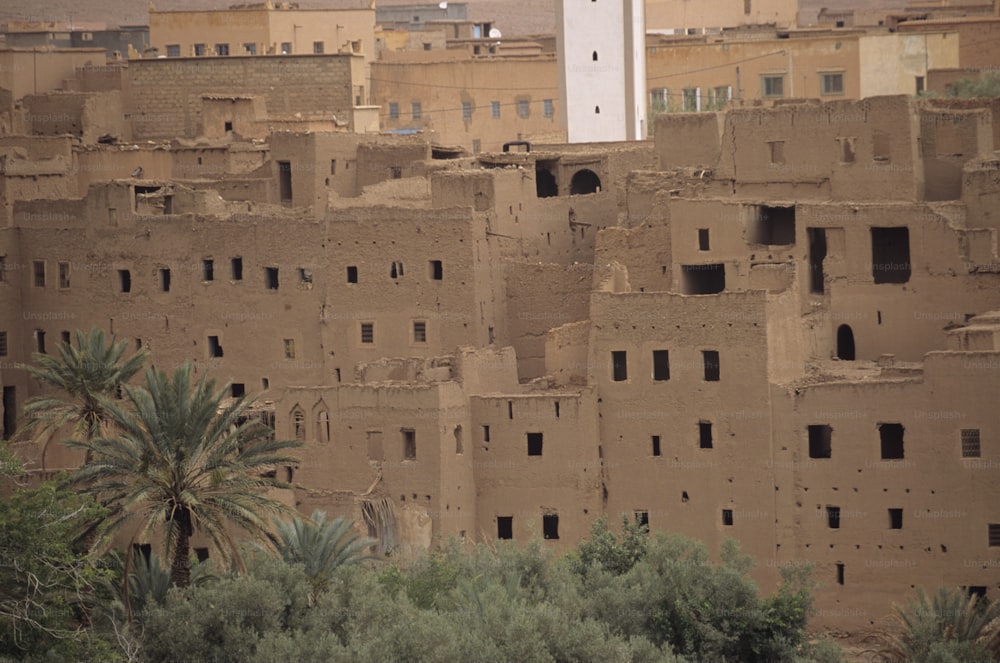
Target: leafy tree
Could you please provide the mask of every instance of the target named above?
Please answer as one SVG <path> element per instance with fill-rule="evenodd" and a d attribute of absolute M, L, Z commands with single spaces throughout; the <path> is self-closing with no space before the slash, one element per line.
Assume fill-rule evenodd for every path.
<path fill-rule="evenodd" d="M 56 393 L 31 398 L 25 403 L 23 425 L 18 434 L 18 439 L 31 439 L 43 443 L 41 460 L 42 470 L 46 470 L 45 457 L 48 445 L 55 434 L 67 429 L 72 437 L 89 441 L 108 432 L 107 427 L 110 421 L 107 403 L 119 390 L 141 370 L 149 353 L 142 349 L 126 359 L 127 341 L 116 342 L 106 338 L 104 331 L 95 326 L 88 332 L 76 331 L 76 346 L 68 343 L 59 344 L 55 355 L 35 353 L 31 356 L 34 364 L 25 366 L 28 374 Z"/>
<path fill-rule="evenodd" d="M 327 522 L 325 512 L 315 510 L 309 520 L 296 516 L 287 521 L 275 520 L 276 534 L 272 537 L 278 554 L 287 564 L 302 563 L 313 589 L 311 595 L 313 600 L 329 587 L 333 574 L 343 565 L 355 564 L 374 557 L 368 551 L 374 540 L 363 538 L 355 532 L 352 520 L 341 517 Z"/>
<path fill-rule="evenodd" d="M 1000 73 L 994 72 L 983 73 L 978 79 L 967 77 L 962 78 L 947 87 L 947 96 L 958 98 L 983 98 L 1000 97 Z"/>
<path fill-rule="evenodd" d="M 74 472 L 74 481 L 115 510 L 102 526 L 108 536 L 127 526 L 138 525 L 132 541 L 146 539 L 156 530 L 162 530 L 166 558 L 171 559 L 171 581 L 178 586 L 188 586 L 190 579 L 190 540 L 197 527 L 217 549 L 242 564 L 238 550 L 226 527 L 232 524 L 260 538 L 268 529 L 267 515 L 284 512 L 288 509 L 265 493 L 270 488 L 288 486 L 265 473 L 275 465 L 297 462 L 284 452 L 300 442 L 273 440 L 272 430 L 244 416 L 251 401 L 246 396 L 223 405 L 229 387 L 216 390 L 215 381 L 203 376 L 192 389 L 190 363 L 179 366 L 172 378 L 154 367 L 146 371 L 147 388 L 125 386 L 126 408 L 108 403 L 109 418 L 118 434 L 71 443 L 90 452 L 92 461 Z"/>
<path fill-rule="evenodd" d="M 887 660 L 920 663 L 947 663 L 974 660 L 1000 660 L 1000 602 L 991 603 L 974 595 L 969 596 L 959 588 L 942 587 L 931 597 L 921 588 L 917 590 L 917 595 L 904 606 L 895 606 L 895 613 L 891 619 L 895 626 L 892 630 L 884 629 L 875 633 L 880 645 L 876 652 Z"/>
<path fill-rule="evenodd" d="M 590 538 L 581 542 L 578 547 L 578 572 L 583 573 L 588 569 L 596 566 L 616 575 L 627 573 L 645 554 L 648 540 L 648 526 L 635 522 L 631 522 L 627 515 L 622 514 L 623 532 L 621 542 L 608 527 L 606 517 L 602 516 L 592 523 Z"/>

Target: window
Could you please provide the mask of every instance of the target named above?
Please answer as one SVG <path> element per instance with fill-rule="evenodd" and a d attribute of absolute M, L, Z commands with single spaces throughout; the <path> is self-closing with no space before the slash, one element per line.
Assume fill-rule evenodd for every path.
<path fill-rule="evenodd" d="M 232 383 L 230 389 L 232 398 L 241 398 L 245 396 L 245 384 L 241 383 Z"/>
<path fill-rule="evenodd" d="M 491 117 L 494 119 L 500 119 L 501 115 L 501 105 L 499 101 L 491 101 Z"/>
<path fill-rule="evenodd" d="M 278 161 L 279 195 L 280 202 L 284 204 L 289 204 L 293 201 L 292 188 L 292 174 L 291 163 L 288 161 Z"/>
<path fill-rule="evenodd" d="M 794 206 L 771 206 L 763 205 L 751 208 L 753 214 L 747 225 L 747 241 L 752 244 L 773 245 L 794 245 L 796 237 L 796 210 Z"/>
<path fill-rule="evenodd" d="M 962 458 L 975 458 L 980 457 L 981 453 L 980 442 L 980 429 L 961 429 Z"/>
<path fill-rule="evenodd" d="M 483 437 L 483 442 L 490 442 L 490 425 L 482 425 Z"/>
<path fill-rule="evenodd" d="M 699 431 L 699 448 L 704 449 L 709 449 L 713 448 L 712 426 L 711 422 L 702 421 L 698 423 Z"/>
<path fill-rule="evenodd" d="M 368 459 L 374 461 L 383 461 L 382 435 L 382 431 L 366 431 Z"/>
<path fill-rule="evenodd" d="M 661 113 L 669 110 L 669 95 L 670 93 L 668 88 L 655 88 L 650 90 L 650 109 L 652 113 Z"/>
<path fill-rule="evenodd" d="M 836 581 L 838 585 L 845 585 L 845 563 L 836 563 Z"/>
<path fill-rule="evenodd" d="M 427 342 L 427 338 L 426 321 L 413 321 L 413 343 L 422 344 Z"/>
<path fill-rule="evenodd" d="M 160 288 L 162 292 L 169 292 L 171 283 L 171 272 L 169 268 L 159 268 L 159 274 Z"/>
<path fill-rule="evenodd" d="M 454 428 L 453 432 L 455 440 L 455 454 L 463 454 L 463 434 L 461 425 L 459 425 Z"/>
<path fill-rule="evenodd" d="M 118 270 L 119 282 L 119 288 L 120 292 L 125 293 L 129 293 L 131 290 L 131 276 L 129 270 Z"/>
<path fill-rule="evenodd" d="M 329 442 L 331 438 L 331 435 L 329 413 L 325 410 L 320 410 L 317 414 L 317 436 L 320 442 Z"/>
<path fill-rule="evenodd" d="M 923 93 L 925 89 L 925 76 L 917 76 L 915 79 L 915 92 L 918 96 Z"/>
<path fill-rule="evenodd" d="M 518 116 L 523 119 L 527 119 L 530 114 L 530 102 L 526 100 L 520 100 L 517 102 L 518 110 Z"/>
<path fill-rule="evenodd" d="M 831 458 L 832 452 L 832 428 L 828 425 L 808 425 L 809 458 Z"/>
<path fill-rule="evenodd" d="M 627 351 L 612 351 L 612 363 L 613 381 L 623 381 L 627 380 Z"/>
<path fill-rule="evenodd" d="M 406 460 L 416 460 L 416 452 L 415 429 L 401 429 L 403 448 L 403 458 Z"/>
<path fill-rule="evenodd" d="M 295 359 L 295 346 L 294 339 L 283 339 L 284 355 L 286 359 Z"/>
<path fill-rule="evenodd" d="M 220 43 L 215 45 L 215 54 L 218 56 L 229 56 L 229 47 L 228 43 Z"/>
<path fill-rule="evenodd" d="M 651 435 L 652 447 L 652 456 L 661 456 L 661 439 L 659 435 Z"/>
<path fill-rule="evenodd" d="M 59 289 L 66 289 L 70 288 L 70 263 L 66 262 L 59 262 L 58 267 Z"/>
<path fill-rule="evenodd" d="M 46 276 L 45 261 L 33 261 L 33 265 L 34 287 L 45 287 Z"/>
<path fill-rule="evenodd" d="M 526 434 L 527 440 L 527 452 L 528 456 L 542 456 L 543 440 L 543 433 L 537 432 L 530 432 Z"/>
<path fill-rule="evenodd" d="M 252 56 L 257 54 L 257 48 L 255 43 L 244 43 L 243 46 L 245 53 Z"/>
<path fill-rule="evenodd" d="M 559 516 L 555 514 L 543 514 L 543 538 L 547 540 L 558 540 L 559 538 L 558 528 L 559 524 Z"/>
<path fill-rule="evenodd" d="M 223 357 L 223 349 L 219 341 L 219 336 L 208 336 L 208 351 L 209 357 Z"/>
<path fill-rule="evenodd" d="M 472 120 L 473 107 L 471 102 L 462 102 L 462 110 L 463 120 Z"/>
<path fill-rule="evenodd" d="M 281 42 L 281 54 L 292 54 L 292 42 Z"/>
<path fill-rule="evenodd" d="M 265 267 L 265 288 L 271 290 L 277 290 L 279 287 L 279 271 L 277 267 Z"/>
<path fill-rule="evenodd" d="M 775 75 L 771 76 L 762 76 L 762 97 L 781 97 L 784 95 L 783 88 L 783 83 L 784 79 L 783 75 Z"/>
<path fill-rule="evenodd" d="M 720 293 L 725 290 L 725 265 L 720 263 L 709 264 L 681 265 L 683 294 L 692 294 L 699 295 Z"/>
<path fill-rule="evenodd" d="M 856 148 L 855 150 L 856 141 L 856 137 L 841 137 L 837 138 L 840 148 L 840 163 L 851 163 L 855 162 L 856 154 Z"/>
<path fill-rule="evenodd" d="M 360 338 L 362 344 L 374 344 L 374 322 L 362 322 L 360 325 Z"/>
<path fill-rule="evenodd" d="M 203 259 L 203 281 L 214 281 L 214 260 L 210 259 Z"/>
<path fill-rule="evenodd" d="M 473 139 L 472 144 L 472 150 L 475 155 L 481 152 L 481 139 Z"/>
<path fill-rule="evenodd" d="M 6 255 L 0 255 L 0 282 L 6 282 L 6 272 L 8 267 L 6 261 Z"/>
<path fill-rule="evenodd" d="M 828 529 L 840 529 L 840 507 L 832 506 L 827 506 L 826 509 Z"/>
<path fill-rule="evenodd" d="M 298 268 L 300 284 L 307 285 L 311 285 L 313 282 L 313 278 L 312 271 L 307 268 Z"/>
<path fill-rule="evenodd" d="M 332 175 L 336 175 L 337 163 L 338 162 L 334 159 L 330 161 L 330 174 Z"/>
<path fill-rule="evenodd" d="M 1000 524 L 994 524 L 992 523 L 988 525 L 988 543 L 989 547 L 1000 547 Z"/>
<path fill-rule="evenodd" d="M 904 433 L 904 427 L 898 423 L 881 423 L 877 425 L 880 434 L 881 454 L 881 459 L 900 459 L 904 458 L 904 445 L 903 441 Z"/>
<path fill-rule="evenodd" d="M 200 57 L 206 55 L 206 44 L 202 43 L 195 43 L 194 46 L 194 55 Z"/>
<path fill-rule="evenodd" d="M 46 332 L 42 330 L 35 330 L 36 351 L 41 354 L 46 354 L 46 349 L 45 338 Z"/>
<path fill-rule="evenodd" d="M 682 108 L 684 112 L 695 112 L 699 110 L 699 88 L 684 88 L 682 95 Z"/>
<path fill-rule="evenodd" d="M 698 247 L 700 251 L 706 251 L 710 250 L 710 236 L 709 229 L 698 229 Z"/>
<path fill-rule="evenodd" d="M 388 104 L 389 108 L 389 115 L 390 119 L 395 120 L 399 120 L 399 107 L 397 102 L 391 102 Z"/>
<path fill-rule="evenodd" d="M 403 263 L 401 262 L 394 261 L 391 263 L 390 274 L 390 278 L 396 279 L 404 275 Z"/>
<path fill-rule="evenodd" d="M 653 381 L 666 381 L 670 379 L 669 364 L 669 350 L 653 350 Z"/>
<path fill-rule="evenodd" d="M 512 533 L 512 526 L 513 516 L 497 516 L 497 538 L 503 540 L 509 540 L 513 538 Z"/>
<path fill-rule="evenodd" d="M 903 508 L 888 508 L 889 524 L 889 529 L 902 529 L 903 525 Z"/>
<path fill-rule="evenodd" d="M 166 53 L 167 57 L 180 57 L 180 45 L 176 44 L 168 44 L 166 47 Z"/>
<path fill-rule="evenodd" d="M 235 281 L 240 281 L 243 277 L 243 262 L 241 257 L 235 257 L 231 259 L 231 278 Z"/>
<path fill-rule="evenodd" d="M 71 344 L 71 335 L 69 331 L 63 330 L 60 334 L 62 343 L 69 345 Z M 141 339 L 136 339 L 136 347 L 137 351 L 141 349 Z"/>
<path fill-rule="evenodd" d="M 767 144 L 769 148 L 769 153 L 770 163 L 774 165 L 781 165 L 785 164 L 785 141 L 769 141 Z"/>
<path fill-rule="evenodd" d="M 355 266 L 347 266 L 347 283 L 358 283 L 358 268 Z"/>
<path fill-rule="evenodd" d="M 313 54 L 324 54 L 324 41 L 314 41 L 313 44 Z"/>
<path fill-rule="evenodd" d="M 722 509 L 722 521 L 724 526 L 733 526 L 734 522 L 733 514 L 733 510 L 729 509 Z"/>
<path fill-rule="evenodd" d="M 843 73 L 823 73 L 821 76 L 821 94 L 826 95 L 844 95 L 844 84 Z"/>
<path fill-rule="evenodd" d="M 703 357 L 704 381 L 719 381 L 720 377 L 720 372 L 719 351 L 706 350 L 702 352 Z"/>
<path fill-rule="evenodd" d="M 887 283 L 907 283 L 911 272 L 908 233 L 908 227 L 871 227 L 872 258 L 872 271 L 874 283 L 878 284 Z"/>
<path fill-rule="evenodd" d="M 418 120 L 422 118 L 422 107 L 420 102 L 412 102 L 411 107 L 411 115 L 413 120 Z"/>
<path fill-rule="evenodd" d="M 301 441 L 305 441 L 306 437 L 305 417 L 304 412 L 300 409 L 296 408 L 293 412 L 292 418 L 293 426 L 294 438 Z"/>
<path fill-rule="evenodd" d="M 554 101 L 551 99 L 543 99 L 543 113 L 544 117 L 548 118 L 552 118 L 554 115 Z"/>
<path fill-rule="evenodd" d="M 442 261 L 438 260 L 429 260 L 429 266 L 430 278 L 433 280 L 443 280 L 443 266 Z"/>
<path fill-rule="evenodd" d="M 8 339 L 6 331 L 0 331 L 0 356 L 7 356 L 8 352 Z"/>

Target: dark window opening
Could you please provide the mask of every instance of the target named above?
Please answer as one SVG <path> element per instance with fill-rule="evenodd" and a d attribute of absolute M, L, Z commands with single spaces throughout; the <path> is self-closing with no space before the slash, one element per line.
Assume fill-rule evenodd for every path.
<path fill-rule="evenodd" d="M 855 138 L 851 137 L 842 137 L 837 139 L 840 146 L 840 163 L 852 163 L 856 161 L 855 144 Z"/>
<path fill-rule="evenodd" d="M 360 338 L 362 344 L 374 344 L 374 323 L 368 322 L 360 323 Z"/>
<path fill-rule="evenodd" d="M 570 187 L 570 195 L 581 195 L 595 193 L 601 191 L 601 182 L 597 174 L 588 169 L 582 169 L 574 174 L 571 180 Z"/>
<path fill-rule="evenodd" d="M 277 267 L 265 267 L 265 285 L 268 290 L 277 290 L 279 286 L 279 272 Z"/>
<path fill-rule="evenodd" d="M 653 350 L 653 377 L 654 381 L 666 381 L 670 379 L 669 360 L 669 350 Z"/>
<path fill-rule="evenodd" d="M 593 51 L 592 54 L 592 61 L 598 61 L 598 55 L 597 51 Z"/>
<path fill-rule="evenodd" d="M 826 231 L 822 228 L 807 228 L 809 273 L 810 293 L 823 293 L 825 285 L 825 275 L 823 269 L 823 263 L 827 253 Z"/>
<path fill-rule="evenodd" d="M 403 457 L 407 460 L 416 460 L 416 449 L 415 430 L 411 429 L 402 429 L 403 447 Z"/>
<path fill-rule="evenodd" d="M 704 251 L 708 251 L 710 248 L 710 236 L 709 229 L 698 229 L 698 240 L 699 250 Z"/>
<path fill-rule="evenodd" d="M 628 375 L 627 366 L 627 351 L 612 351 L 612 358 L 613 380 L 618 382 L 627 380 Z"/>
<path fill-rule="evenodd" d="M 559 535 L 558 529 L 559 521 L 559 516 L 554 514 L 545 514 L 543 517 L 543 538 L 547 540 L 559 540 Z"/>
<path fill-rule="evenodd" d="M 987 590 L 987 586 L 967 586 L 963 589 L 965 589 L 967 593 L 970 598 L 974 596 L 984 599 L 986 598 Z"/>
<path fill-rule="evenodd" d="M 904 458 L 904 427 L 898 423 L 880 423 L 878 426 L 880 437 L 882 459 L 900 459 Z"/>
<path fill-rule="evenodd" d="M 0 331 L 0 357 L 7 356 L 8 354 L 8 337 L 6 331 Z"/>
<path fill-rule="evenodd" d="M 560 404 L 558 401 L 554 402 L 554 412 L 555 418 L 560 418 Z"/>
<path fill-rule="evenodd" d="M 809 453 L 809 458 L 831 458 L 832 454 L 832 427 L 828 425 L 808 425 L 808 431 Z"/>
<path fill-rule="evenodd" d="M 1000 547 L 1000 524 L 990 523 L 988 526 L 988 543 L 989 547 Z"/>
<path fill-rule="evenodd" d="M 279 187 L 279 198 L 282 203 L 292 203 L 292 176 L 291 165 L 289 161 L 278 161 Z"/>
<path fill-rule="evenodd" d="M 889 524 L 889 529 L 902 529 L 903 525 L 903 508 L 888 508 Z"/>
<path fill-rule="evenodd" d="M 160 282 L 160 287 L 162 292 L 169 292 L 171 284 L 171 272 L 169 268 L 162 268 L 159 270 Z"/>
<path fill-rule="evenodd" d="M 652 441 L 652 456 L 661 456 L 661 439 L 659 435 L 653 435 L 651 439 Z"/>
<path fill-rule="evenodd" d="M 682 491 L 681 499 L 682 503 L 686 503 L 689 502 L 689 496 L 687 492 L 688 491 Z"/>
<path fill-rule="evenodd" d="M 733 526 L 734 523 L 733 510 L 729 509 L 722 509 L 722 521 L 724 526 Z"/>
<path fill-rule="evenodd" d="M 230 389 L 231 393 L 231 397 L 236 398 L 242 398 L 245 394 L 245 385 L 242 383 L 232 383 Z"/>
<path fill-rule="evenodd" d="M 16 387 L 12 386 L 3 386 L 2 391 L 3 417 L 3 439 L 7 440 L 13 436 L 16 429 Z"/>
<path fill-rule="evenodd" d="M 706 350 L 702 352 L 703 357 L 704 381 L 719 381 L 720 377 L 720 368 L 719 351 Z"/>
<path fill-rule="evenodd" d="M 209 259 L 205 259 L 203 262 L 203 281 L 214 281 L 214 260 Z"/>
<path fill-rule="evenodd" d="M 427 336 L 426 321 L 413 321 L 413 343 L 427 343 Z"/>
<path fill-rule="evenodd" d="M 231 259 L 231 274 L 232 280 L 237 281 L 242 280 L 243 276 L 243 262 L 241 257 L 235 257 Z"/>
<path fill-rule="evenodd" d="M 916 76 L 915 79 L 915 93 L 919 95 L 924 92 L 925 88 L 925 76 Z"/>
<path fill-rule="evenodd" d="M 911 272 L 908 227 L 871 227 L 872 256 L 872 272 L 874 283 L 907 283 Z"/>
<path fill-rule="evenodd" d="M 648 511 L 644 510 L 639 510 L 634 512 L 635 522 L 639 527 L 643 527 L 647 532 L 649 529 L 649 516 Z"/>
<path fill-rule="evenodd" d="M 529 432 L 527 435 L 527 454 L 530 456 L 542 456 L 543 438 L 543 433 L 535 432 Z"/>
<path fill-rule="evenodd" d="M 233 131 L 233 122 L 231 121 L 225 121 L 224 124 L 224 132 L 229 133 Z"/>
<path fill-rule="evenodd" d="M 313 283 L 313 279 L 312 270 L 305 268 L 298 268 L 300 283 L 304 285 L 310 285 Z"/>
<path fill-rule="evenodd" d="M 757 210 L 756 217 L 751 220 L 748 230 L 748 242 L 752 244 L 771 245 L 795 245 L 795 206 L 789 206 L 780 207 L 774 206 L 759 206 Z"/>
<path fill-rule="evenodd" d="M 443 280 L 443 264 L 441 260 L 430 260 L 429 263 L 430 278 L 433 280 Z"/>
<path fill-rule="evenodd" d="M 193 549 L 199 563 L 207 561 L 209 558 L 209 549 L 206 547 L 197 547 Z"/>
<path fill-rule="evenodd" d="M 513 411 L 513 401 L 508 400 L 507 403 L 508 414 L 508 418 L 512 420 L 514 418 Z"/>
<path fill-rule="evenodd" d="M 840 507 L 832 506 L 827 506 L 826 509 L 828 528 L 833 529 L 840 529 Z"/>
<path fill-rule="evenodd" d="M 119 286 L 120 292 L 125 293 L 129 293 L 131 290 L 131 276 L 129 270 L 118 270 L 119 282 Z"/>
<path fill-rule="evenodd" d="M 483 437 L 483 441 L 487 443 L 491 441 L 490 438 L 490 425 L 482 425 Z"/>
<path fill-rule="evenodd" d="M 45 269 L 45 261 L 33 261 L 33 265 L 34 283 L 35 287 L 45 287 L 46 276 Z"/>
<path fill-rule="evenodd" d="M 358 283 L 358 268 L 355 266 L 347 266 L 347 283 Z"/>
<path fill-rule="evenodd" d="M 698 423 L 699 431 L 699 448 L 704 449 L 709 449 L 713 448 L 712 423 L 703 421 Z"/>
<path fill-rule="evenodd" d="M 716 294 L 725 291 L 725 266 L 721 264 L 707 264 L 703 265 L 681 265 L 683 294 Z"/>
<path fill-rule="evenodd" d="M 208 336 L 208 352 L 210 357 L 223 357 L 223 349 L 219 341 L 219 336 Z"/>
<path fill-rule="evenodd" d="M 841 563 L 836 563 L 836 581 L 838 585 L 845 585 L 845 564 Z"/>
<path fill-rule="evenodd" d="M 463 439 L 462 428 L 460 425 L 455 427 L 453 432 L 455 440 L 455 454 L 463 454 Z"/>
<path fill-rule="evenodd" d="M 962 458 L 969 458 L 980 457 L 981 453 L 980 438 L 980 429 L 961 429 Z"/>
<path fill-rule="evenodd" d="M 497 516 L 497 538 L 503 540 L 511 540 L 513 537 L 513 516 Z"/>
<path fill-rule="evenodd" d="M 838 327 L 837 334 L 837 357 L 842 360 L 852 361 L 856 358 L 855 344 L 853 332 L 849 325 L 843 324 Z"/>
<path fill-rule="evenodd" d="M 555 167 L 555 162 L 544 162 L 538 161 L 535 165 L 536 189 L 537 197 L 541 198 L 558 196 L 558 186 L 556 178 L 551 169 Z"/>

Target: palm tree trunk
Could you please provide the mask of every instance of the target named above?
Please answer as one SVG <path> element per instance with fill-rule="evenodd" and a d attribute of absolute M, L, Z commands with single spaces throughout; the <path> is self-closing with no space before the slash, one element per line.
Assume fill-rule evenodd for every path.
<path fill-rule="evenodd" d="M 192 532 L 191 515 L 187 508 L 181 508 L 174 517 L 177 521 L 178 532 L 171 572 L 171 578 L 172 584 L 178 587 L 187 587 L 190 583 L 190 539 Z"/>

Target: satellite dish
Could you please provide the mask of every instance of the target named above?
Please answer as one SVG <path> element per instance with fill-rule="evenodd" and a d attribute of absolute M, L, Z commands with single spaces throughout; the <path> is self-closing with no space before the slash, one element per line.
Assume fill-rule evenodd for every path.
<path fill-rule="evenodd" d="M 447 0 L 444 0 L 438 4 L 439 8 L 443 9 L 447 9 L 448 4 Z"/>
<path fill-rule="evenodd" d="M 489 32 L 488 34 L 489 38 L 494 39 L 498 39 L 502 37 L 501 31 L 495 28 L 492 28 Z"/>

